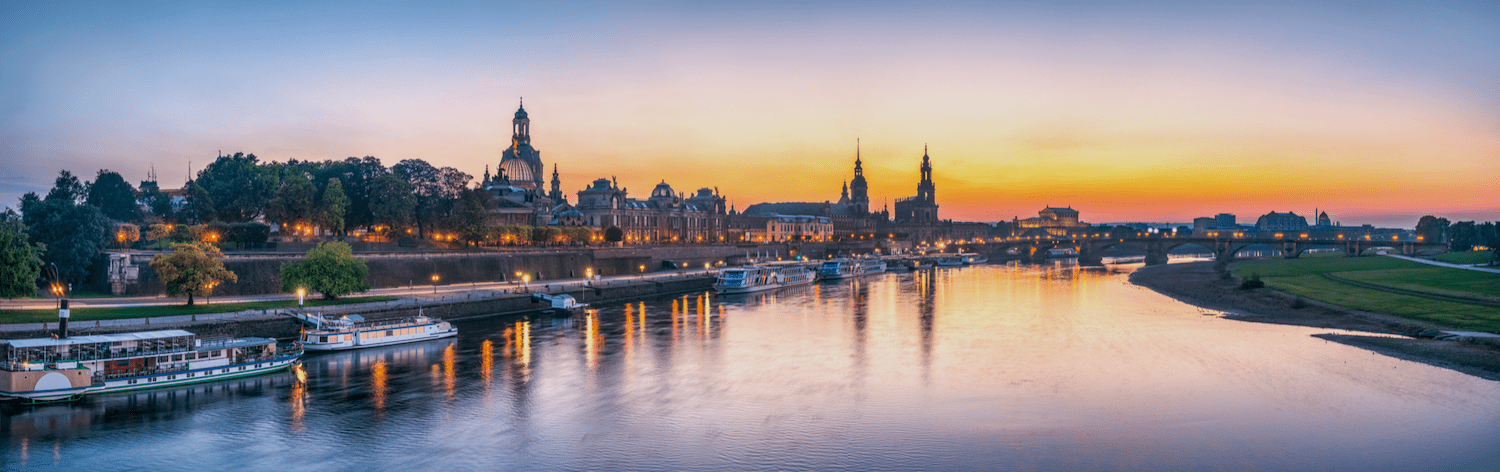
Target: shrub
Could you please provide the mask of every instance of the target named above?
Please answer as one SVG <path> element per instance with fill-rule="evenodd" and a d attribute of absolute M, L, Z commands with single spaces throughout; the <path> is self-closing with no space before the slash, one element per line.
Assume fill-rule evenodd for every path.
<path fill-rule="evenodd" d="M 1252 276 L 1242 281 L 1240 288 L 1244 290 L 1251 290 L 1261 288 L 1263 288 L 1265 285 L 1258 275 L 1250 275 Z"/>
<path fill-rule="evenodd" d="M 367 282 L 369 271 L 364 261 L 353 257 L 350 245 L 343 242 L 330 242 L 321 244 L 307 252 L 306 256 L 301 262 L 288 262 L 281 266 L 280 274 L 284 291 L 293 292 L 300 288 L 321 293 L 325 299 L 332 299 L 355 292 L 363 292 L 370 288 Z"/>

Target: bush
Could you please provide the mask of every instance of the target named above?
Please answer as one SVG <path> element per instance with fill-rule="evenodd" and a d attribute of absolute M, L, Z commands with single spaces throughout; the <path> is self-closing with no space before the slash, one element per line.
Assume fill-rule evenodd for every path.
<path fill-rule="evenodd" d="M 307 252 L 303 261 L 286 263 L 281 266 L 280 274 L 284 291 L 293 292 L 300 288 L 321 293 L 325 299 L 333 299 L 350 293 L 368 291 L 370 287 L 366 282 L 370 273 L 364 261 L 353 257 L 350 245 L 343 242 L 330 242 L 321 244 Z"/>
<path fill-rule="evenodd" d="M 1258 275 L 1253 275 L 1241 282 L 1240 288 L 1244 290 L 1251 290 L 1265 287 L 1264 282 L 1260 279 Z"/>

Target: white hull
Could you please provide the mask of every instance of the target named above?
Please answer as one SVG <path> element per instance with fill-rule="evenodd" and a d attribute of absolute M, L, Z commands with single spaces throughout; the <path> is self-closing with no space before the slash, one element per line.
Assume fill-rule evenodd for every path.
<path fill-rule="evenodd" d="M 379 332 L 392 331 L 384 329 L 353 331 L 338 333 L 306 335 L 314 341 L 303 341 L 304 350 L 313 351 L 338 351 L 399 344 L 451 337 L 457 336 L 457 328 L 450 327 L 446 330 L 426 330 L 412 334 L 385 336 L 376 338 L 362 337 L 361 334 L 379 331 Z M 348 341 L 326 342 L 315 341 L 319 338 L 330 338 L 336 336 L 340 339 L 347 335 Z"/>
<path fill-rule="evenodd" d="M 66 400 L 86 394 L 94 394 L 138 390 L 180 385 L 259 375 L 287 368 L 296 364 L 300 358 L 300 354 L 255 363 L 238 364 L 142 376 L 117 378 L 106 380 L 103 385 L 76 388 L 21 392 L 2 392 L 0 396 L 43 402 Z"/>
<path fill-rule="evenodd" d="M 715 289 L 720 293 L 730 294 L 737 293 L 749 293 L 776 289 L 786 287 L 811 284 L 814 280 L 811 279 L 792 283 L 774 284 L 776 283 L 738 287 L 724 287 L 716 284 Z"/>

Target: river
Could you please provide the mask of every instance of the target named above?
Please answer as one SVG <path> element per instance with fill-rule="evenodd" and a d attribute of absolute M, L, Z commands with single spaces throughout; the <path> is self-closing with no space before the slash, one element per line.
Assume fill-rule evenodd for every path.
<path fill-rule="evenodd" d="M 995 265 L 884 275 L 745 296 L 696 293 L 669 299 L 603 306 L 578 318 L 504 317 L 459 321 L 459 338 L 306 357 L 300 369 L 268 376 L 135 393 L 103 394 L 74 404 L 5 409 L 3 468 L 98 470 L 734 470 L 767 469 L 924 470 L 1494 470 L 1500 459 L 1500 384 L 1311 337 L 1330 330 L 1233 321 L 1127 283 L 1128 267 L 1083 270 L 1058 262 L 1052 265 Z"/>

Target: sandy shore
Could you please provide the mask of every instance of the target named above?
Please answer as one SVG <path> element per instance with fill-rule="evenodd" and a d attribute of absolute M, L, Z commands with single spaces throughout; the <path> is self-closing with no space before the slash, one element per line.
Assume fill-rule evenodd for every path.
<path fill-rule="evenodd" d="M 1445 327 L 1380 313 L 1361 311 L 1296 297 L 1271 289 L 1239 290 L 1239 280 L 1222 280 L 1214 270 L 1212 261 L 1142 267 L 1130 275 L 1130 281 L 1189 304 L 1230 313 L 1228 318 L 1242 321 L 1281 324 L 1404 335 L 1414 338 L 1398 338 L 1329 334 L 1318 337 L 1395 357 L 1450 369 L 1492 380 L 1500 380 L 1500 347 L 1486 344 L 1415 338 L 1430 334 Z"/>

